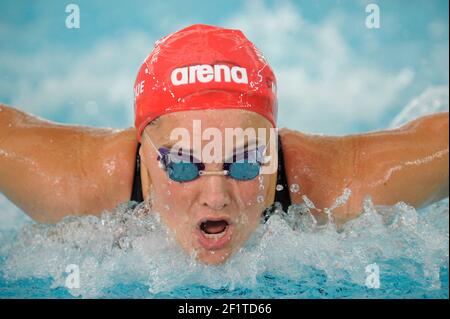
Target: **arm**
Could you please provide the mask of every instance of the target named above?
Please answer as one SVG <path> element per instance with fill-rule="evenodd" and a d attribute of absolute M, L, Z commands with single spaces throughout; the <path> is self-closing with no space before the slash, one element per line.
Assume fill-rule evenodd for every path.
<path fill-rule="evenodd" d="M 347 219 L 357 216 L 361 209 L 363 201 L 366 195 L 370 195 L 375 205 L 392 205 L 401 201 L 418 208 L 447 197 L 449 193 L 449 112 L 444 112 L 422 117 L 407 124 L 397 129 L 352 136 L 348 140 L 351 151 L 354 155 L 353 196 L 347 211 L 343 217 Z"/>
<path fill-rule="evenodd" d="M 0 104 L 0 190 L 10 200 L 34 219 L 40 222 L 56 222 L 66 215 L 98 214 L 103 210 L 112 208 L 130 197 L 133 174 L 136 143 L 134 129 L 124 130 L 101 129 L 57 124 L 34 117 L 10 107 Z"/>
<path fill-rule="evenodd" d="M 332 207 L 337 197 L 341 196 L 345 188 L 351 189 L 351 194 L 346 204 L 333 210 L 335 221 L 340 224 L 358 216 L 362 210 L 363 199 L 369 194 L 376 205 L 391 205 L 403 201 L 418 208 L 448 196 L 449 190 L 448 182 L 449 118 L 448 113 L 438 113 L 415 120 L 397 129 L 342 137 L 311 135 L 284 129 L 279 132 L 282 138 L 288 184 L 296 183 L 300 185 L 300 192 L 291 194 L 292 203 L 303 203 L 305 195 L 318 208 L 312 212 L 321 223 L 327 221 L 322 209 Z"/>

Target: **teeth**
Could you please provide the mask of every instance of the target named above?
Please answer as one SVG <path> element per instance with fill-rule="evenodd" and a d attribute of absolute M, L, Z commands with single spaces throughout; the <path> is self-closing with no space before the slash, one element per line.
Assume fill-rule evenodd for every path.
<path fill-rule="evenodd" d="M 214 239 L 218 239 L 222 238 L 225 234 L 228 228 L 227 226 L 221 233 L 213 234 L 209 234 L 207 233 L 202 231 L 205 237 L 208 238 Z"/>

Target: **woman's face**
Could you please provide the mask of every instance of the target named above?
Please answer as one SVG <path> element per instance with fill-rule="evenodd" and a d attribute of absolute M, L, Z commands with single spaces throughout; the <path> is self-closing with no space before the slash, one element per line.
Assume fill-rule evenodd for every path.
<path fill-rule="evenodd" d="M 259 224 L 263 210 L 273 202 L 275 191 L 276 171 L 269 174 L 262 174 L 252 180 L 240 181 L 224 175 L 210 175 L 202 176 L 192 181 L 182 183 L 171 180 L 163 169 L 159 168 L 156 150 L 150 143 L 149 138 L 157 148 L 178 143 L 180 138 L 171 141 L 170 137 L 175 129 L 188 131 L 191 139 L 185 148 L 190 149 L 196 154 L 205 154 L 205 146 L 213 140 L 219 141 L 217 134 L 205 141 L 205 129 L 214 128 L 221 132 L 222 162 L 204 161 L 206 171 L 218 171 L 223 169 L 223 159 L 228 159 L 234 152 L 225 142 L 225 129 L 254 129 L 258 140 L 264 139 L 267 146 L 269 142 L 269 130 L 273 126 L 265 118 L 255 113 L 242 110 L 225 109 L 223 110 L 209 110 L 176 112 L 162 116 L 154 124 L 147 126 L 142 137 L 142 146 L 140 151 L 142 167 L 141 175 L 145 200 L 151 200 L 154 210 L 160 214 L 162 220 L 174 233 L 181 246 L 189 253 L 195 253 L 197 259 L 207 264 L 218 264 L 224 262 L 228 257 L 242 246 Z M 246 140 L 235 141 L 234 146 L 242 146 Z M 276 156 L 276 152 L 269 151 L 271 156 Z M 200 139 L 201 144 L 192 141 Z M 265 128 L 260 131 L 258 136 L 258 128 Z M 200 122 L 201 129 L 197 128 Z"/>

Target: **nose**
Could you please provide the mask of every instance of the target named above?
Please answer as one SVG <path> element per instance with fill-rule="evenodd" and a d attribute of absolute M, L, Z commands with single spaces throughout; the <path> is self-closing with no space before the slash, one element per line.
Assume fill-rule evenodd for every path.
<path fill-rule="evenodd" d="M 199 198 L 200 204 L 214 210 L 220 210 L 230 205 L 231 199 L 229 188 L 227 181 L 225 176 L 215 175 L 205 176 L 201 177 L 202 181 L 203 182 L 201 186 L 202 188 L 201 193 Z"/>

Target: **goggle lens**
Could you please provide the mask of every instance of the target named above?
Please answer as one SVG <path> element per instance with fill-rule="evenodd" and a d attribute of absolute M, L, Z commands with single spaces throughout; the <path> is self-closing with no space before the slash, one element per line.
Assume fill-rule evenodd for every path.
<path fill-rule="evenodd" d="M 186 182 L 191 181 L 199 177 L 205 168 L 204 163 L 194 163 L 192 155 L 188 161 L 187 158 L 183 158 L 178 155 L 171 154 L 169 150 L 164 148 L 160 148 L 159 151 L 161 155 L 158 159 L 167 173 L 169 178 L 178 182 Z M 251 180 L 257 177 L 260 173 L 261 163 L 260 159 L 263 148 L 261 148 L 241 154 L 245 158 L 240 158 L 238 161 L 224 164 L 225 175 L 229 176 L 234 179 L 242 181 Z"/>

